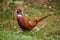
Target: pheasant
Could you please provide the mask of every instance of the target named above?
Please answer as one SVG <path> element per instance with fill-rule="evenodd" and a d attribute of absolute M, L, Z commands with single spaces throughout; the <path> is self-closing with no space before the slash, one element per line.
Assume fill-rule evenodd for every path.
<path fill-rule="evenodd" d="M 35 27 L 36 27 L 37 24 L 41 21 L 49 16 L 50 16 L 53 14 L 49 14 L 41 17 L 34 20 L 30 20 L 30 19 L 23 16 L 22 10 L 18 9 L 17 10 L 16 14 L 17 12 L 17 21 L 19 26 L 22 30 L 22 31 L 26 32 L 24 31 L 29 31 L 33 29 Z"/>

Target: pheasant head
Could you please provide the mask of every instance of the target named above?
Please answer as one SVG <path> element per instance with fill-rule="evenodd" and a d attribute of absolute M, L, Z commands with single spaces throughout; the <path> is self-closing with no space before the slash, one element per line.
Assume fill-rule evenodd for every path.
<path fill-rule="evenodd" d="M 17 16 L 21 16 L 20 17 L 22 16 L 22 11 L 19 9 L 17 9 Z"/>

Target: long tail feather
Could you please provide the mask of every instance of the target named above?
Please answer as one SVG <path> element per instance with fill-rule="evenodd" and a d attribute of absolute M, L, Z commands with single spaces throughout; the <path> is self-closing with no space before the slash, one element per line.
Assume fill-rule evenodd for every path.
<path fill-rule="evenodd" d="M 49 14 L 44 16 L 43 16 L 34 20 L 36 23 L 40 22 L 41 21 L 49 16 L 53 15 L 54 14 Z"/>

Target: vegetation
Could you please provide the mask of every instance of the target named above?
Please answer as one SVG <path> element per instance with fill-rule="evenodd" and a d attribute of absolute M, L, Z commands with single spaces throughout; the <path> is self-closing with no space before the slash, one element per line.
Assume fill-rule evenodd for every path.
<path fill-rule="evenodd" d="M 32 1 L 32 2 L 26 2 L 26 1 L 24 2 L 24 1 L 21 1 L 21 3 L 19 3 L 17 2 L 17 4 L 20 4 L 21 6 L 23 6 L 23 3 L 25 5 L 27 3 L 27 7 L 24 7 L 24 13 L 29 15 L 29 17 L 32 21 L 36 15 L 36 17 L 40 17 L 41 16 L 49 14 L 49 13 L 54 13 L 55 15 L 53 15 L 51 17 L 49 17 L 40 22 L 37 26 L 41 27 L 42 25 L 45 25 L 45 27 L 44 28 L 42 28 L 38 31 L 37 30 L 32 30 L 28 32 L 24 32 L 24 33 L 18 32 L 22 30 L 19 27 L 17 23 L 17 20 L 16 20 L 16 13 L 15 13 L 15 10 L 17 6 L 14 1 L 8 1 L 6 5 L 2 0 L 0 1 L 1 3 L 0 3 L 0 40 L 60 40 L 60 1 L 58 0 L 57 2 L 56 0 L 54 1 L 54 0 L 52 0 L 52 2 L 50 3 L 50 2 L 48 2 L 47 3 L 43 5 L 41 4 L 41 5 L 39 4 L 38 5 L 35 5 L 35 3 L 37 4 L 35 1 Z M 44 5 L 46 5 L 44 6 Z M 40 5 L 40 6 L 39 6 Z"/>

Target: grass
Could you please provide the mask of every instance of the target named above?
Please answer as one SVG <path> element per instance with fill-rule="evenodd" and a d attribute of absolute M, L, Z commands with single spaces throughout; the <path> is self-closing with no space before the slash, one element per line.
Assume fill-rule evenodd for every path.
<path fill-rule="evenodd" d="M 60 14 L 59 10 L 53 11 L 52 12 L 55 13 L 57 14 L 55 15 L 53 15 L 45 19 L 40 22 L 39 22 L 37 26 L 40 26 L 44 24 L 47 25 L 45 27 L 40 29 L 39 31 L 35 30 L 32 30 L 28 32 L 22 33 L 18 33 L 20 30 L 21 32 L 21 30 L 18 25 L 17 23 L 16 16 L 16 15 L 13 11 L 9 10 L 5 12 L 0 13 L 3 15 L 0 15 L 0 40 L 60 40 L 60 15 L 58 14 Z M 49 12 L 51 12 L 50 10 L 48 9 L 44 9 L 40 8 L 42 9 L 38 8 L 27 7 L 26 9 L 25 7 L 25 14 L 29 14 L 29 18 L 32 20 L 34 20 L 34 16 L 40 17 L 41 16 L 49 14 Z"/>
<path fill-rule="evenodd" d="M 43 29 L 39 30 L 41 31 L 37 31 L 31 32 L 33 31 L 23 33 L 19 33 L 13 32 L 11 30 L 11 32 L 3 30 L 4 31 L 0 31 L 0 40 L 59 40 L 60 39 L 60 35 L 53 35 L 48 31 L 43 31 Z"/>

